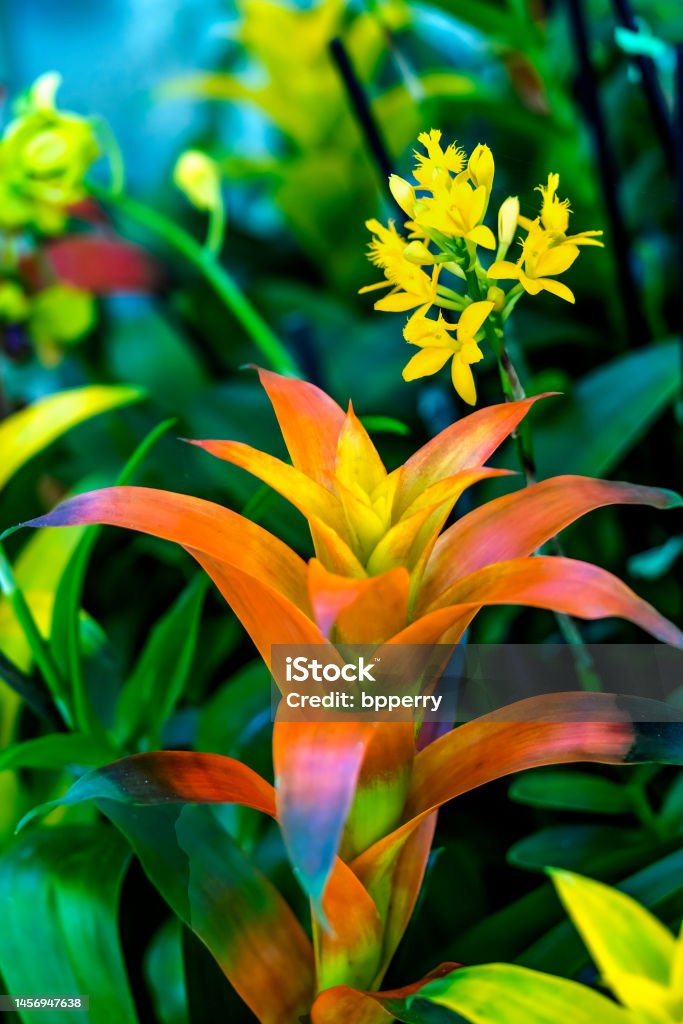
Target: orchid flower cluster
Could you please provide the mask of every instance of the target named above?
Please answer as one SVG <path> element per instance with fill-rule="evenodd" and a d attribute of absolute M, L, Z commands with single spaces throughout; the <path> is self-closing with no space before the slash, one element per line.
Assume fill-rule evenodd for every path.
<path fill-rule="evenodd" d="M 14 104 L 14 117 L 6 126 L 0 140 L 0 235 L 3 241 L 0 271 L 0 326 L 2 330 L 2 346 L 9 359 L 23 354 L 26 336 L 32 338 L 42 362 L 54 364 L 60 357 L 63 346 L 79 341 L 93 326 L 96 318 L 95 300 L 89 291 L 55 279 L 53 274 L 43 272 L 50 259 L 36 258 L 40 237 L 61 235 L 66 229 L 70 208 L 85 198 L 85 175 L 101 153 L 94 128 L 89 119 L 57 109 L 56 95 L 60 82 L 59 74 L 48 73 L 39 77 L 29 90 Z"/>
<path fill-rule="evenodd" d="M 484 222 L 490 205 L 495 169 L 493 156 L 488 146 L 479 144 L 468 157 L 454 142 L 443 148 L 440 130 L 420 133 L 418 140 L 425 152 L 415 151 L 414 184 L 394 174 L 389 182 L 392 195 L 407 218 L 404 236 L 391 220 L 386 227 L 374 218 L 366 223 L 373 236 L 369 249 L 369 260 L 384 272 L 384 280 L 361 289 L 364 293 L 387 287 L 391 290 L 374 304 L 377 310 L 399 312 L 413 311 L 404 329 L 405 340 L 419 349 L 403 370 L 404 379 L 412 380 L 436 373 L 451 359 L 452 382 L 457 392 L 470 406 L 476 403 L 476 388 L 472 366 L 484 358 L 479 344 L 482 329 L 496 351 L 505 321 L 522 294 L 538 295 L 543 290 L 572 303 L 575 297 L 567 285 L 556 279 L 573 265 L 583 245 L 602 246 L 600 230 L 569 235 L 570 201 L 558 198 L 559 174 L 549 173 L 547 183 L 537 188 L 541 195 L 541 210 L 533 220 L 521 215 L 517 196 L 506 197 L 498 212 L 498 239 Z M 516 263 L 506 258 L 519 228 L 526 234 L 520 241 L 521 251 Z M 485 267 L 479 259 L 480 249 L 495 253 L 494 261 Z M 450 322 L 448 310 L 460 314 L 457 323 Z M 497 282 L 517 282 L 506 292 Z M 455 288 L 465 282 L 465 291 Z"/>

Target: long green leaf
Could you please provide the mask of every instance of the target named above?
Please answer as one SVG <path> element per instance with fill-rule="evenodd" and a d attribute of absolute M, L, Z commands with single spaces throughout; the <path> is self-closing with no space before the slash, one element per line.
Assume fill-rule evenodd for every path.
<path fill-rule="evenodd" d="M 623 814 L 632 810 L 632 802 L 626 788 L 607 778 L 583 772 L 575 772 L 559 770 L 533 771 L 519 777 L 510 787 L 509 794 L 514 801 L 533 806 L 559 810 L 571 810 L 590 813 Z"/>
<path fill-rule="evenodd" d="M 91 526 L 81 537 L 59 582 L 54 601 L 54 609 L 50 636 L 52 649 L 57 663 L 72 681 L 74 710 L 76 722 L 83 731 L 96 733 L 102 738 L 102 729 L 89 700 L 82 666 L 79 622 L 81 599 L 88 565 L 96 542 L 101 530 L 100 526 Z M 172 418 L 155 426 L 138 445 L 126 463 L 117 480 L 119 484 L 127 483 L 156 442 L 176 422 Z"/>
<path fill-rule="evenodd" d="M 121 694 L 117 716 L 125 740 L 135 736 L 144 736 L 151 748 L 160 745 L 162 728 L 183 692 L 188 681 L 195 653 L 202 608 L 209 584 L 208 576 L 197 574 L 183 591 L 171 608 L 156 624 Z"/>
<path fill-rule="evenodd" d="M 68 1015 L 85 1024 L 136 1024 L 138 1018 L 128 983 L 118 935 L 118 908 L 121 885 L 129 860 L 129 849 L 111 827 L 71 827 L 35 829 L 15 840 L 0 860 L 0 905 L 3 911 L 0 932 L 0 969 L 8 992 L 19 995 L 88 995 L 89 1011 Z M 65 1010 L 21 1011 L 22 1024 L 64 1024 Z"/>
<path fill-rule="evenodd" d="M 650 425 L 681 391 L 680 342 L 670 341 L 638 350 L 601 367 L 579 381 L 571 396 L 555 400 L 553 409 L 542 410 L 534 429 L 534 445 L 539 471 L 544 478 L 558 472 L 603 476 L 613 469 L 645 433 Z"/>
<path fill-rule="evenodd" d="M 32 739 L 10 745 L 0 752 L 0 771 L 19 768 L 38 768 L 56 771 L 72 766 L 98 766 L 106 763 L 118 754 L 112 747 L 104 745 L 88 735 L 77 733 L 57 733 Z"/>

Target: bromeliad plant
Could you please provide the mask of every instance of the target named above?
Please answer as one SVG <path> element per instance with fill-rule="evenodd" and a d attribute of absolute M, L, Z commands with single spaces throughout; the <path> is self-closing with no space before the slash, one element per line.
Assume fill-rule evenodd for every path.
<path fill-rule="evenodd" d="M 665 509 L 681 503 L 671 492 L 579 477 L 556 477 L 489 502 L 443 529 L 457 499 L 472 483 L 500 472 L 486 467 L 486 460 L 520 423 L 536 399 L 487 407 L 450 426 L 390 473 L 350 405 L 346 413 L 326 394 L 307 382 L 260 371 L 291 458 L 291 465 L 242 443 L 218 440 L 193 442 L 211 454 L 246 469 L 288 498 L 308 520 L 316 555 L 307 562 L 265 529 L 224 507 L 186 495 L 138 487 L 115 487 L 76 496 L 28 525 L 53 526 L 100 523 L 123 526 L 179 543 L 200 563 L 233 608 L 268 664 L 274 643 L 456 644 L 477 612 L 485 606 L 516 603 L 591 618 L 620 615 L 663 641 L 683 647 L 683 634 L 618 579 L 588 562 L 533 555 L 550 537 L 588 511 L 610 503 L 642 503 Z M 627 700 L 604 694 L 571 693 L 534 699 L 516 707 L 513 722 L 505 710 L 468 723 L 428 744 L 411 723 L 314 723 L 275 721 L 273 740 L 275 788 L 241 762 L 217 755 L 174 751 L 138 754 L 81 777 L 63 802 L 94 798 L 133 803 L 205 802 L 245 804 L 277 819 L 296 875 L 312 902 L 313 944 L 273 885 L 236 870 L 228 904 L 213 904 L 210 879 L 202 873 L 181 896 L 176 885 L 161 888 L 166 897 L 212 951 L 239 994 L 264 1024 L 294 1024 L 309 1014 L 313 1022 L 413 1020 L 399 1001 L 413 990 L 373 997 L 411 917 L 425 869 L 440 805 L 488 781 L 531 766 L 587 760 L 615 763 L 683 760 L 680 736 L 671 725 L 644 732 Z M 153 880 L 164 862 L 149 835 L 136 847 Z"/>
<path fill-rule="evenodd" d="M 520 215 L 519 198 L 511 196 L 504 200 L 498 212 L 498 239 L 485 221 L 491 198 L 495 167 L 490 147 L 479 144 L 469 156 L 453 142 L 443 149 L 440 130 L 420 133 L 418 140 L 425 152 L 415 151 L 414 184 L 393 174 L 388 182 L 395 200 L 407 217 L 404 236 L 390 220 L 387 227 L 373 219 L 366 223 L 373 236 L 369 249 L 369 260 L 383 271 L 385 280 L 361 289 L 362 293 L 389 287 L 390 291 L 374 303 L 377 310 L 400 312 L 413 310 L 404 330 L 405 341 L 419 349 L 403 370 L 404 379 L 411 380 L 434 374 L 450 361 L 453 386 L 466 403 L 476 404 L 476 387 L 471 367 L 484 358 L 478 342 L 482 332 L 505 369 L 503 328 L 520 297 L 546 291 L 573 304 L 575 296 L 566 284 L 556 278 L 568 270 L 579 256 L 579 246 L 602 246 L 600 230 L 569 235 L 569 200 L 558 198 L 559 174 L 549 173 L 547 183 L 538 187 L 542 199 L 540 213 L 532 219 Z M 526 232 L 517 262 L 506 259 L 519 226 Z M 479 258 L 482 250 L 495 253 L 495 259 L 486 267 Z M 459 313 L 457 324 L 445 320 L 442 310 Z M 506 293 L 498 281 L 517 281 Z"/>

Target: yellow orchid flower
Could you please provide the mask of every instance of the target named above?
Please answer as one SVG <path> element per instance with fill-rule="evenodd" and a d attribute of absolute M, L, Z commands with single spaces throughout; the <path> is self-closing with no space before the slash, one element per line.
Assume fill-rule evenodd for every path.
<path fill-rule="evenodd" d="M 474 188 L 466 181 L 459 180 L 454 182 L 447 188 L 441 189 L 430 198 L 418 199 L 415 205 L 414 223 L 428 234 L 429 229 L 433 229 L 450 238 L 460 238 L 489 249 L 496 249 L 495 237 L 490 228 L 481 223 L 486 211 L 489 195 L 487 188 L 483 185 Z"/>
<path fill-rule="evenodd" d="M 441 145 L 442 131 L 433 129 L 428 132 L 422 132 L 418 137 L 418 142 L 426 149 L 426 154 L 421 154 L 418 149 L 414 151 L 417 164 L 414 170 L 414 176 L 420 188 L 434 192 L 444 184 L 448 185 L 451 181 L 451 175 L 458 175 L 463 169 L 465 165 L 465 152 L 453 142 L 444 150 Z"/>
<path fill-rule="evenodd" d="M 553 243 L 552 235 L 537 222 L 531 222 L 526 240 L 522 241 L 522 255 L 517 263 L 505 260 L 498 260 L 486 271 L 490 280 L 518 280 L 528 294 L 535 295 L 544 290 L 574 304 L 574 295 L 569 287 L 553 278 L 569 269 L 579 255 L 579 250 L 576 245 L 566 242 L 557 245 Z"/>
<path fill-rule="evenodd" d="M 392 221 L 386 228 L 378 221 L 373 219 L 365 223 L 374 236 L 369 247 L 369 259 L 384 271 L 386 280 L 360 288 L 360 294 L 390 286 L 390 292 L 375 303 L 374 309 L 385 311 L 404 312 L 420 306 L 425 313 L 436 299 L 436 291 L 440 267 L 434 266 L 432 273 L 428 274 L 406 256 L 408 242 L 396 229 Z"/>
<path fill-rule="evenodd" d="M 382 269 L 386 280 L 361 289 L 362 293 L 385 287 L 389 292 L 375 303 L 375 309 L 389 311 L 417 310 L 404 332 L 406 339 L 424 349 L 409 362 L 404 372 L 405 380 L 436 372 L 452 356 L 454 385 L 464 400 L 474 403 L 476 395 L 471 365 L 482 357 L 473 335 L 460 335 L 439 313 L 437 319 L 429 319 L 430 307 L 461 312 L 488 305 L 494 313 L 496 332 L 501 332 L 521 295 L 547 291 L 572 304 L 576 299 L 568 286 L 556 278 L 572 267 L 582 245 L 603 246 L 598 229 L 569 235 L 570 200 L 558 198 L 560 175 L 551 171 L 546 183 L 536 187 L 541 195 L 541 208 L 534 220 L 520 215 L 519 197 L 509 195 L 498 208 L 498 238 L 485 222 L 491 199 L 496 165 L 490 148 L 481 142 L 468 155 L 454 142 L 444 148 L 441 131 L 432 130 L 417 137 L 422 149 L 415 151 L 416 165 L 409 181 L 393 173 L 388 181 L 393 198 L 406 216 L 403 234 L 374 220 L 366 222 L 374 236 L 369 248 L 369 260 Z M 506 258 L 519 227 L 526 231 L 518 261 Z M 476 251 L 478 246 L 496 252 L 488 270 Z M 519 282 L 507 290 L 496 283 L 507 280 Z M 463 314 L 461 328 L 474 313 Z"/>
<path fill-rule="evenodd" d="M 556 193 L 559 187 L 559 174 L 551 172 L 548 176 L 547 184 L 537 186 L 535 190 L 540 192 L 542 197 L 542 204 L 540 216 L 540 222 L 544 229 L 550 233 L 554 244 L 561 244 L 568 242 L 574 245 L 590 245 L 603 247 L 604 243 L 599 238 L 604 233 L 600 230 L 586 231 L 572 235 L 567 235 L 571 210 L 569 199 L 560 200 Z M 532 222 L 527 218 L 519 217 L 519 223 L 528 230 L 533 223 L 538 223 L 539 218 Z"/>
<path fill-rule="evenodd" d="M 476 404 L 476 388 L 471 365 L 484 358 L 475 337 L 495 304 L 491 301 L 474 302 L 463 311 L 457 325 L 450 326 L 439 312 L 438 320 L 432 320 L 423 315 L 417 314 L 410 318 L 404 330 L 404 337 L 409 343 L 419 347 L 421 351 L 411 358 L 402 372 L 406 382 L 438 372 L 450 358 L 453 385 L 458 394 L 470 405 Z"/>
<path fill-rule="evenodd" d="M 562 243 L 569 242 L 575 245 L 591 245 L 603 247 L 604 243 L 598 238 L 604 233 L 600 230 L 585 231 L 568 237 L 567 232 L 571 210 L 568 199 L 559 200 L 556 193 L 559 186 L 559 174 L 550 172 L 546 186 L 541 185 L 536 187 L 542 196 L 541 220 L 543 227 L 553 235 L 555 240 Z"/>

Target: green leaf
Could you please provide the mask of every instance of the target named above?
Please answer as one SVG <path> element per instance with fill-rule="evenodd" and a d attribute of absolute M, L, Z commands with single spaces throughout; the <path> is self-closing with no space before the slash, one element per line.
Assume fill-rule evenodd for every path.
<path fill-rule="evenodd" d="M 149 738 L 151 746 L 159 745 L 162 728 L 182 694 L 188 681 L 195 653 L 202 608 L 209 585 L 209 578 L 203 574 L 197 574 L 169 610 L 155 625 L 135 667 L 120 696 L 117 718 L 124 740 L 143 734 Z"/>
<path fill-rule="evenodd" d="M 601 874 L 609 870 L 625 872 L 637 868 L 652 849 L 656 841 L 641 830 L 602 825 L 561 825 L 543 829 L 515 843 L 508 852 L 508 859 L 511 864 L 531 870 L 542 870 L 549 865 L 573 870 L 588 871 Z"/>
<path fill-rule="evenodd" d="M 11 745 L 0 752 L 0 771 L 19 768 L 42 768 L 55 771 L 72 766 L 99 766 L 112 760 L 118 754 L 113 748 L 105 746 L 88 735 L 77 733 L 58 733 L 40 737 Z"/>
<path fill-rule="evenodd" d="M 393 417 L 378 415 L 361 416 L 361 421 L 369 433 L 392 433 L 407 437 L 410 433 L 410 427 L 403 422 Z"/>
<path fill-rule="evenodd" d="M 633 807 L 627 790 L 612 780 L 585 772 L 573 772 L 557 770 L 545 772 L 530 772 L 516 779 L 510 787 L 509 794 L 514 801 L 533 806 L 559 810 L 569 810 L 592 813 L 619 814 L 628 813 Z"/>
<path fill-rule="evenodd" d="M 550 875 L 560 898 L 607 984 L 624 1004 L 636 1008 L 642 1005 L 642 995 L 638 986 L 638 977 L 642 976 L 658 985 L 668 987 L 676 940 L 657 918 L 629 896 L 600 882 L 564 871 L 551 871 Z"/>
<path fill-rule="evenodd" d="M 166 921 L 154 936 L 146 953 L 144 963 L 144 973 L 153 998 L 155 1010 L 161 1024 L 189 1024 L 182 946 L 182 925 L 174 915 Z"/>
<path fill-rule="evenodd" d="M 631 1017 L 624 1010 L 593 990 L 568 980 L 538 973 L 516 965 L 500 964 L 489 964 L 481 966 L 460 968 L 445 978 L 429 983 L 414 997 L 406 1000 L 412 1016 L 402 1018 L 418 1024 L 428 1024 L 430 1018 L 427 1006 L 423 1015 L 418 1011 L 423 1002 L 440 1005 L 456 1012 L 473 1024 L 557 1024 L 563 1020 L 575 1024 L 629 1024 Z"/>
<path fill-rule="evenodd" d="M 55 592 L 66 567 L 85 532 L 85 528 L 77 527 L 65 531 L 49 530 L 36 531 L 29 537 L 14 564 L 14 576 L 24 595 L 43 637 L 49 636 L 52 625 L 55 602 Z M 3 638 L 3 651 L 22 671 L 29 671 L 33 661 L 31 648 L 22 630 L 9 601 L 3 598 L 0 602 L 0 633 Z"/>
<path fill-rule="evenodd" d="M 0 935 L 0 968 L 7 991 L 18 994 L 88 995 L 90 1010 L 73 1015 L 84 1024 L 136 1024 L 138 1018 L 128 984 L 118 933 L 118 908 L 121 885 L 129 860 L 129 849 L 111 827 L 69 827 L 36 829 L 18 838 L 4 851 L 0 867 L 0 904 L 4 910 Z M 23 1024 L 64 1024 L 64 1010 L 46 1010 L 21 1012 Z"/>
<path fill-rule="evenodd" d="M 199 720 L 196 745 L 198 749 L 237 757 L 254 766 L 251 760 L 241 757 L 241 752 L 264 728 L 271 732 L 271 676 L 265 664 L 258 659 L 244 666 L 206 703 Z"/>
<path fill-rule="evenodd" d="M 17 667 L 17 666 L 0 651 L 0 680 L 4 681 L 9 689 L 49 725 L 58 727 L 62 724 L 59 715 L 43 689 Z"/>
<path fill-rule="evenodd" d="M 88 566 L 96 542 L 102 530 L 102 526 L 92 526 L 83 532 L 79 531 L 77 544 L 56 588 L 50 638 L 55 659 L 62 670 L 72 680 L 74 707 L 77 724 L 87 732 L 101 733 L 102 729 L 89 700 L 81 658 L 81 630 L 80 605 Z M 128 483 L 152 447 L 174 424 L 175 420 L 169 419 L 153 427 L 135 449 L 117 478 L 117 484 Z M 54 531 L 40 531 L 50 535 Z"/>
<path fill-rule="evenodd" d="M 159 405 L 175 414 L 182 412 L 190 401 L 205 387 L 207 380 L 205 372 L 197 357 L 196 350 L 179 331 L 175 330 L 171 323 L 156 311 L 148 298 L 127 296 L 112 303 L 115 315 L 108 327 L 108 352 L 113 372 L 122 379 L 138 381 Z"/>
<path fill-rule="evenodd" d="M 635 578 L 654 580 L 659 579 L 671 570 L 674 564 L 683 553 L 683 535 L 678 535 L 670 538 L 662 545 L 637 554 L 629 559 L 627 568 L 630 575 Z"/>
<path fill-rule="evenodd" d="M 9 417 L 0 424 L 0 450 L 4 454 L 0 465 L 0 489 L 4 486 L 19 468 L 72 427 L 100 413 L 141 399 L 144 393 L 138 389 L 125 386 L 91 385 L 60 392 L 41 399 Z"/>
<path fill-rule="evenodd" d="M 549 400 L 544 418 L 541 410 L 534 428 L 534 444 L 540 475 L 545 477 L 560 473 L 603 476 L 614 468 L 647 431 L 650 425 L 681 391 L 680 345 L 676 340 L 640 349 L 601 367 L 579 381 L 571 396 Z"/>

